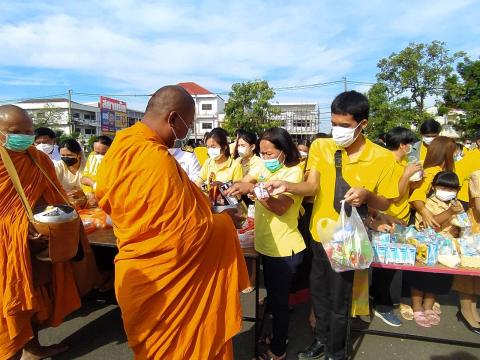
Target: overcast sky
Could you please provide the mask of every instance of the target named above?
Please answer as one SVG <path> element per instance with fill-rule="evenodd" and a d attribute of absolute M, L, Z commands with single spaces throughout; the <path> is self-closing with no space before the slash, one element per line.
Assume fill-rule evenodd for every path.
<path fill-rule="evenodd" d="M 80 1 L 0 1 L 0 100 L 63 94 L 72 88 L 75 101 L 97 101 L 98 95 L 82 96 L 74 93 L 103 94 L 147 94 L 166 84 L 194 81 L 213 92 L 226 93 L 234 82 L 266 78 L 273 87 L 280 87 L 340 80 L 344 76 L 354 81 L 374 82 L 378 60 L 402 49 L 411 42 L 445 41 L 452 52 L 463 50 L 476 59 L 480 54 L 480 5 L 475 0 L 397 1 L 248 1 L 130 1 L 126 0 Z M 308 101 L 327 106 L 344 85 L 340 84 L 321 88 L 277 92 L 276 101 Z M 143 110 L 147 97 L 121 97 L 131 107 Z M 364 92 L 369 86 L 348 85 Z"/>

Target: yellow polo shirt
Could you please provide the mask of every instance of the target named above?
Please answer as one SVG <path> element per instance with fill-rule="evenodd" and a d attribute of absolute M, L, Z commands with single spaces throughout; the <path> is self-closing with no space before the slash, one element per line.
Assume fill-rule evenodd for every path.
<path fill-rule="evenodd" d="M 455 171 L 459 178 L 461 188 L 458 194 L 458 199 L 468 203 L 469 199 L 469 180 L 472 173 L 480 169 L 480 150 L 477 148 L 466 153 L 464 157 L 455 164 Z"/>
<path fill-rule="evenodd" d="M 290 256 L 294 253 L 298 253 L 305 249 L 305 243 L 298 229 L 298 221 L 301 204 L 303 197 L 296 195 L 288 194 L 284 194 L 292 199 L 293 203 L 287 211 L 281 216 L 275 214 L 263 206 L 259 201 L 255 201 L 255 250 L 264 255 L 274 257 L 283 257 Z M 298 165 L 290 167 L 284 166 L 273 174 L 263 166 L 262 168 L 257 167 L 249 174 L 258 182 L 273 180 L 283 180 L 294 183 L 298 183 L 303 181 L 303 171 Z"/>
<path fill-rule="evenodd" d="M 439 165 L 425 169 L 424 170 L 423 180 L 418 188 L 414 189 L 410 196 L 409 201 L 411 203 L 414 201 L 421 201 L 425 203 L 427 199 L 427 195 L 431 189 L 433 180 L 436 174 L 442 171 L 442 169 Z"/>
<path fill-rule="evenodd" d="M 242 173 L 244 177 L 250 174 L 250 172 L 254 170 L 252 169 L 258 168 L 260 169 L 264 167 L 264 165 L 262 159 L 256 155 L 253 155 L 244 165 L 242 162 L 242 158 L 240 157 L 235 160 L 241 165 L 242 169 Z"/>
<path fill-rule="evenodd" d="M 421 143 L 420 148 L 419 161 L 422 162 L 425 160 L 426 154 L 428 150 L 428 149 L 424 144 L 422 140 Z"/>
<path fill-rule="evenodd" d="M 101 163 L 102 162 L 95 157 L 95 153 L 92 151 L 88 157 L 83 171 L 81 175 L 89 178 L 95 182 L 96 182 L 96 177 L 98 169 Z M 82 185 L 82 190 L 83 190 L 85 194 L 92 193 L 95 191 L 92 187 L 86 185 Z"/>
<path fill-rule="evenodd" d="M 209 181 L 211 173 L 215 173 L 215 181 L 223 182 L 224 183 L 230 181 L 234 182 L 242 180 L 242 169 L 239 163 L 231 158 L 221 164 L 217 164 L 213 159 L 209 158 L 204 164 L 200 172 L 199 177 L 203 182 Z"/>
<path fill-rule="evenodd" d="M 204 146 L 199 146 L 194 149 L 194 153 L 196 156 L 200 164 L 201 165 L 203 165 L 205 163 L 208 158 L 208 152 L 206 147 Z"/>
<path fill-rule="evenodd" d="M 392 203 L 386 212 L 386 214 L 398 219 L 402 220 L 408 223 L 410 215 L 409 192 L 408 190 L 404 195 L 398 202 Z M 405 160 L 395 162 L 394 175 L 394 181 L 398 184 L 405 170 L 407 163 Z"/>
<path fill-rule="evenodd" d="M 322 242 L 330 240 L 332 235 L 339 215 L 334 208 L 334 192 L 336 175 L 335 170 L 334 155 L 337 150 L 342 150 L 342 176 L 351 187 L 362 187 L 378 195 L 391 199 L 398 197 L 398 182 L 395 178 L 394 171 L 396 161 L 392 153 L 367 139 L 362 151 L 354 160 L 350 160 L 344 148 L 338 147 L 332 139 L 316 139 L 310 148 L 307 169 L 315 169 L 320 175 L 320 184 L 319 189 L 315 197 L 310 230 L 315 241 Z"/>

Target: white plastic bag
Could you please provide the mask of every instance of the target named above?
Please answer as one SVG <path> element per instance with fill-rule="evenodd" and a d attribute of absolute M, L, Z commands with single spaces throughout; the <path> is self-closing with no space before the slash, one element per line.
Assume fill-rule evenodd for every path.
<path fill-rule="evenodd" d="M 345 202 L 342 201 L 341 211 L 336 228 L 330 240 L 323 245 L 332 267 L 337 272 L 341 272 L 351 270 L 357 270 L 369 268 L 374 256 L 373 250 L 364 225 L 355 207 L 352 207 L 351 217 L 347 217 L 345 210 Z"/>

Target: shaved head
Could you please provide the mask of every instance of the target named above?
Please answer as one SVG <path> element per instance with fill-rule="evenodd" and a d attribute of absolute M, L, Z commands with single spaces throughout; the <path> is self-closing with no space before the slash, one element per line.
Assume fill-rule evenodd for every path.
<path fill-rule="evenodd" d="M 13 105 L 4 105 L 0 107 L 0 143 L 5 143 L 5 138 L 7 133 L 33 135 L 33 124 L 32 120 L 28 114 L 25 110 L 17 106 Z"/>
<path fill-rule="evenodd" d="M 170 112 L 185 109 L 196 105 L 192 97 L 183 87 L 176 85 L 168 85 L 161 88 L 154 93 L 148 103 L 146 109 L 146 115 L 153 113 L 157 116 L 160 116 Z"/>
<path fill-rule="evenodd" d="M 145 114 L 142 122 L 149 127 L 159 135 L 167 147 L 172 147 L 176 138 L 181 138 L 186 135 L 188 130 L 194 122 L 195 112 L 195 103 L 192 97 L 183 87 L 176 85 L 169 85 L 161 88 L 154 93 L 148 103 Z"/>

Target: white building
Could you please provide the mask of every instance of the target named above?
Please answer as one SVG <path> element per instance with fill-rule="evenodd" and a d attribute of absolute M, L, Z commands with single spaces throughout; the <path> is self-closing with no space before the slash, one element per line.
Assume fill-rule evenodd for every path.
<path fill-rule="evenodd" d="M 219 96 L 193 82 L 185 82 L 177 84 L 183 87 L 193 98 L 195 102 L 196 112 L 196 120 L 194 124 L 192 137 L 196 139 L 203 139 L 204 134 L 217 127 L 220 127 L 223 122 L 224 117 L 225 101 Z"/>
<path fill-rule="evenodd" d="M 98 106 L 96 107 L 71 101 L 71 114 L 72 118 L 69 122 L 69 100 L 65 98 L 53 98 L 51 99 L 37 99 L 27 100 L 17 103 L 16 105 L 26 110 L 32 118 L 35 125 L 42 125 L 56 130 L 60 130 L 67 135 L 78 133 L 80 140 L 86 140 L 92 136 L 96 136 L 101 134 L 100 119 Z"/>
<path fill-rule="evenodd" d="M 280 110 L 280 114 L 275 116 L 274 119 L 281 121 L 281 126 L 287 130 L 292 136 L 292 137 L 297 139 L 302 138 L 309 138 L 319 132 L 320 116 L 320 112 L 316 103 L 287 102 L 281 103 L 278 102 L 271 105 Z"/>
<path fill-rule="evenodd" d="M 461 110 L 455 109 L 451 109 L 448 113 L 442 116 L 438 115 L 438 108 L 434 106 L 427 109 L 426 112 L 433 116 L 435 120 L 439 122 L 442 126 L 442 130 L 440 135 L 458 139 L 463 135 L 455 129 L 455 125 L 459 120 L 460 116 L 466 114 Z"/>

